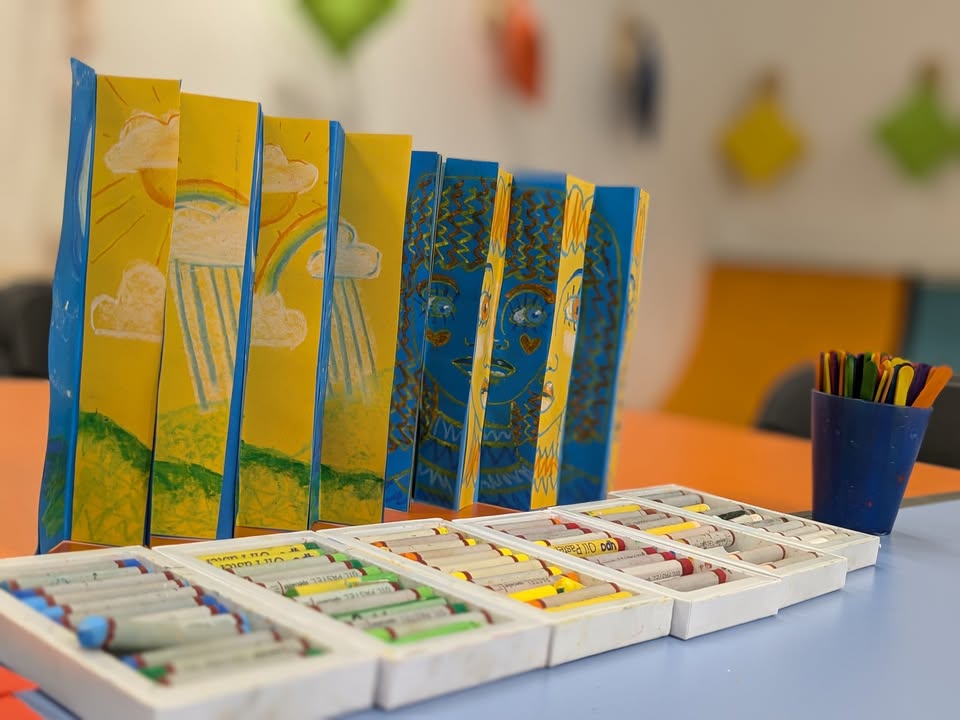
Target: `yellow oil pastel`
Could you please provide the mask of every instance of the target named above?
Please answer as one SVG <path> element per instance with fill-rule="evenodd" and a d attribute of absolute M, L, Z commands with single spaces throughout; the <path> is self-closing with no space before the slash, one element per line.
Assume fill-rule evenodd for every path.
<path fill-rule="evenodd" d="M 530 505 L 531 509 L 555 505 L 557 501 L 562 430 L 580 312 L 580 301 L 585 250 L 595 185 L 568 175 L 557 286 L 557 311 L 554 315 L 537 437 L 536 457 Z"/>
<path fill-rule="evenodd" d="M 167 271 L 167 286 L 153 473 L 151 531 L 153 535 L 200 538 L 215 538 L 224 474 L 225 457 L 232 402 L 234 373 L 239 355 L 246 350 L 239 344 L 249 305 L 241 302 L 245 282 L 251 281 L 246 271 L 249 222 L 260 200 L 251 209 L 251 194 L 258 155 L 259 106 L 254 103 L 185 94 L 181 95 L 181 125 L 175 210 Z"/>
<path fill-rule="evenodd" d="M 317 381 L 317 366 L 323 311 L 325 238 L 328 227 L 328 201 L 331 149 L 331 122 L 320 120 L 279 118 L 264 117 L 263 178 L 261 196 L 260 234 L 254 282 L 252 327 L 245 386 L 244 415 L 242 424 L 238 489 L 238 526 L 285 530 L 307 528 Z"/>
<path fill-rule="evenodd" d="M 71 539 L 110 545 L 130 545 L 143 543 L 156 411 L 156 397 L 160 364 L 167 261 L 173 215 L 180 117 L 179 81 L 98 76 L 90 211 L 88 263 L 86 271 L 84 324 Z"/>
<path fill-rule="evenodd" d="M 382 518 L 385 469 L 393 375 L 396 352 L 405 211 L 412 145 L 411 136 L 347 133 L 344 151 L 328 378 L 322 437 L 322 462 L 318 496 L 312 499 L 318 506 L 316 520 L 348 524 L 378 523 Z"/>
<path fill-rule="evenodd" d="M 463 508 L 475 502 L 479 473 L 486 400 L 489 387 L 491 358 L 503 277 L 507 229 L 510 213 L 510 200 L 512 184 L 512 174 L 500 168 L 498 174 L 490 241 L 482 287 L 470 384 L 470 400 L 466 417 L 461 468 L 462 478 L 458 484 L 460 491 L 457 508 Z"/>

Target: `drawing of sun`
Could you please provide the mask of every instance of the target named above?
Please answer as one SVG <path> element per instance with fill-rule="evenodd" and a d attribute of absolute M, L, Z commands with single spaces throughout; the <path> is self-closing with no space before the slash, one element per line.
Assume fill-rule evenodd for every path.
<path fill-rule="evenodd" d="M 163 207 L 170 208 L 174 206 L 176 195 L 177 167 L 180 116 L 178 111 L 169 111 L 160 116 L 135 109 L 121 128 L 119 139 L 105 154 L 104 163 L 113 173 L 121 175 L 137 175 L 149 197 Z"/>

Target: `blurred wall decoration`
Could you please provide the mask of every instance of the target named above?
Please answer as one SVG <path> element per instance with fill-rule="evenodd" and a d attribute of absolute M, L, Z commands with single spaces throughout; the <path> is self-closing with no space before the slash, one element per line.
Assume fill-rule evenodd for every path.
<path fill-rule="evenodd" d="M 302 4 L 308 16 L 329 42 L 333 49 L 342 56 L 346 56 L 356 42 L 383 18 L 396 4 L 396 0 L 302 0 Z"/>
<path fill-rule="evenodd" d="M 807 143 L 793 121 L 789 118 L 782 99 L 782 79 L 774 70 L 764 74 L 744 106 L 722 134 L 721 147 L 727 166 L 740 181 L 746 185 L 760 186 L 770 185 L 778 180 L 797 163 Z"/>
<path fill-rule="evenodd" d="M 881 120 L 876 131 L 878 140 L 894 162 L 905 174 L 915 179 L 926 178 L 941 169 L 960 149 L 960 123 L 951 117 L 944 105 L 941 83 L 942 70 L 938 63 L 930 62 L 922 67 L 907 94 L 888 115 Z"/>
<path fill-rule="evenodd" d="M 616 18 L 613 29 L 614 67 L 617 89 L 616 97 L 620 112 L 641 137 L 656 135 L 659 118 L 660 87 L 662 68 L 659 39 L 651 23 L 633 14 L 625 14 Z"/>
<path fill-rule="evenodd" d="M 501 74 L 508 87 L 525 99 L 534 100 L 540 96 L 542 89 L 543 36 L 540 18 L 531 0 L 487 0 L 487 19 L 496 56 Z"/>

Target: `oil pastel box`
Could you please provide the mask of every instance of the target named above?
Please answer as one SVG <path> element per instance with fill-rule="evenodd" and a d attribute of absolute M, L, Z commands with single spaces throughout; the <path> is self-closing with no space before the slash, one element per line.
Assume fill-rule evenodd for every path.
<path fill-rule="evenodd" d="M 801 537 L 791 541 L 812 549 L 820 549 L 846 558 L 848 572 L 875 565 L 880 546 L 879 538 L 866 534 L 766 508 L 675 484 L 668 484 L 611 493 L 611 497 L 620 497 L 655 502 L 650 496 L 673 491 L 700 496 L 702 502 L 710 506 L 725 505 L 737 506 L 751 511 L 767 519 L 780 519 L 786 522 L 802 522 L 804 526 L 833 531 L 846 539 L 830 543 L 821 549 L 820 544 L 808 544 Z M 776 528 L 772 526 L 764 530 L 775 533 Z M 776 535 L 778 543 L 780 535 Z"/>
<path fill-rule="evenodd" d="M 349 546 L 326 532 L 315 533 L 306 531 L 162 547 L 160 552 L 180 563 L 217 578 L 241 594 L 249 594 L 299 627 L 325 630 L 331 626 L 380 659 L 375 701 L 378 706 L 389 709 L 546 666 L 549 630 L 514 613 L 509 603 L 492 601 L 451 578 L 437 577 L 420 567 L 389 567 L 404 588 L 428 586 L 447 599 L 466 604 L 471 611 L 486 611 L 494 621 L 488 625 L 467 631 L 406 644 L 388 643 L 244 578 L 205 562 L 202 558 L 213 554 L 242 553 L 268 548 L 312 542 L 328 553 L 341 553 L 374 566 L 384 565 L 381 555 L 366 548 Z"/>
<path fill-rule="evenodd" d="M 365 650 L 341 627 L 321 625 L 304 626 L 248 594 L 142 546 L 99 550 L 0 560 L 0 580 L 60 570 L 77 572 L 94 564 L 134 559 L 149 571 L 168 571 L 179 580 L 199 588 L 235 613 L 244 613 L 252 629 L 272 629 L 301 638 L 324 652 L 316 656 L 279 658 L 197 677 L 191 681 L 167 686 L 149 678 L 107 651 L 82 648 L 74 631 L 46 616 L 8 592 L 0 590 L 0 662 L 37 681 L 46 693 L 82 717 L 104 720 L 198 720 L 214 717 L 272 718 L 302 716 L 305 708 L 311 708 L 311 717 L 335 717 L 372 706 L 376 671 L 376 656 Z"/>
<path fill-rule="evenodd" d="M 552 666 L 663 636 L 669 634 L 673 605 L 672 598 L 637 586 L 629 590 L 629 596 L 598 604 L 566 609 L 562 612 L 552 612 L 531 606 L 480 584 L 472 583 L 372 544 L 383 536 L 434 529 L 443 533 L 465 533 L 471 536 L 471 542 L 497 544 L 533 558 L 547 558 L 557 570 L 577 573 L 581 584 L 588 586 L 615 582 L 618 576 L 590 564 L 564 557 L 556 558 L 516 543 L 504 543 L 502 535 L 473 526 L 457 524 L 438 519 L 424 519 L 326 531 L 356 546 L 369 548 L 385 561 L 399 566 L 416 568 L 437 578 L 437 582 L 453 583 L 465 593 L 475 593 L 494 602 L 505 603 L 519 616 L 550 628 L 550 641 L 547 665 Z"/>
<path fill-rule="evenodd" d="M 775 538 L 766 533 L 734 523 L 688 511 L 632 498 L 627 499 L 618 497 L 610 500 L 566 506 L 561 510 L 582 517 L 604 512 L 595 518 L 600 520 L 618 508 L 642 508 L 650 512 L 658 512 L 676 523 L 708 525 L 728 536 L 733 543 L 723 547 L 708 547 L 699 549 L 717 558 L 728 558 L 728 553 L 746 554 L 745 551 L 755 551 L 760 548 L 777 551 L 784 566 L 772 566 L 765 560 L 742 560 L 743 564 L 761 573 L 772 575 L 781 580 L 780 607 L 786 607 L 842 588 L 846 582 L 847 560 L 824 549 L 820 550 L 799 545 L 785 538 Z M 690 538 L 679 541 L 668 535 L 660 535 L 638 529 L 631 529 L 645 537 L 656 538 L 677 548 L 689 548 L 698 538 Z M 606 521 L 604 523 L 618 528 L 624 526 Z"/>
<path fill-rule="evenodd" d="M 588 559 L 566 556 L 570 563 L 581 567 L 585 564 L 596 570 L 615 575 L 617 585 L 664 594 L 672 599 L 674 607 L 670 634 L 681 639 L 687 639 L 777 614 L 781 594 L 780 581 L 743 564 L 710 555 L 701 550 L 666 541 L 586 516 L 563 512 L 558 508 L 509 515 L 461 520 L 455 522 L 486 533 L 497 533 L 503 542 L 507 537 L 510 544 L 547 557 L 556 557 L 565 553 L 508 534 L 500 529 L 528 520 L 572 521 L 585 528 L 607 532 L 628 550 L 651 547 L 659 551 L 675 551 L 678 557 L 685 557 L 708 562 L 711 567 L 722 569 L 727 581 L 720 585 L 688 591 L 673 590 L 650 581 L 633 577 L 617 569 L 603 567 Z"/>

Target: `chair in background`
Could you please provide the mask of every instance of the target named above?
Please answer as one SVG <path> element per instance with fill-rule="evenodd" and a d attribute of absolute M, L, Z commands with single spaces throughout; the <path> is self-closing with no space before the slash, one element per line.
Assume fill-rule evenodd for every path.
<path fill-rule="evenodd" d="M 789 371 L 777 381 L 769 393 L 755 422 L 755 428 L 810 439 L 811 402 L 810 394 L 815 382 L 815 368 L 811 365 L 804 365 Z M 918 457 L 918 461 L 960 469 L 960 380 L 949 383 L 938 397 Z"/>
<path fill-rule="evenodd" d="M 22 283 L 0 289 L 0 376 L 37 377 L 47 378 L 48 370 L 47 353 L 52 303 L 52 291 L 49 283 Z"/>

